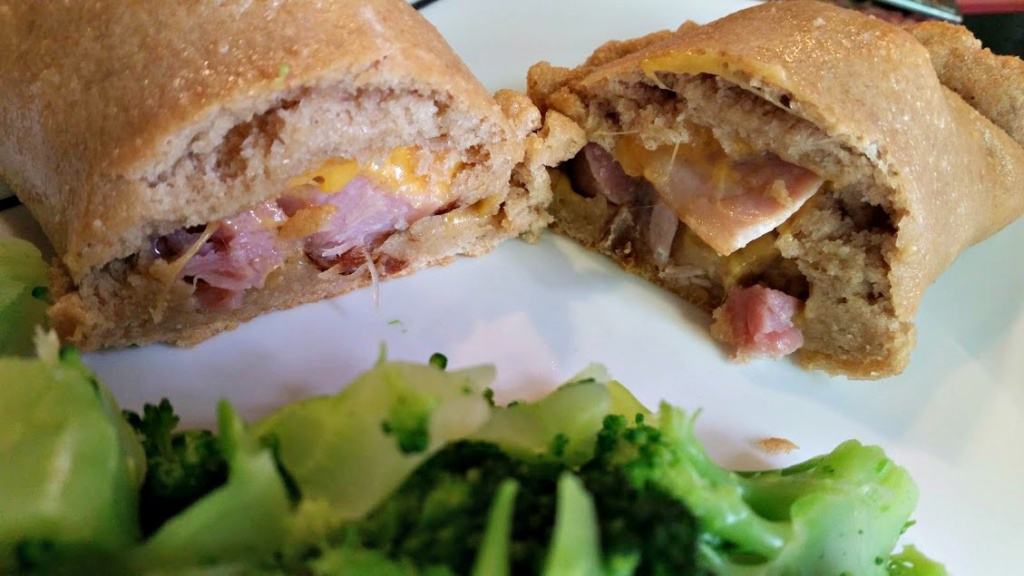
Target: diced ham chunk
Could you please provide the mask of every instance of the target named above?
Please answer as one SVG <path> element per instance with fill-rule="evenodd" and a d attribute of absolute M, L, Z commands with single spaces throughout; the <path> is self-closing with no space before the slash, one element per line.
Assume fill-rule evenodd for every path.
<path fill-rule="evenodd" d="M 803 336 L 800 330 L 794 323 L 794 318 L 802 305 L 799 300 L 783 292 L 759 285 L 746 288 L 735 288 L 730 291 L 724 304 L 715 311 L 712 332 L 716 337 L 732 347 L 737 358 L 743 359 L 759 356 L 781 357 L 792 353 L 803 345 Z"/>
<path fill-rule="evenodd" d="M 630 203 L 635 199 L 641 182 L 629 176 L 611 154 L 599 145 L 594 143 L 589 143 L 582 149 L 573 162 L 573 179 L 580 192 L 589 197 L 601 195 L 614 204 L 620 205 Z"/>
<path fill-rule="evenodd" d="M 771 155 L 736 161 L 723 155 L 716 158 L 702 158 L 696 162 L 688 155 L 678 155 L 664 178 L 652 181 L 664 201 L 672 207 L 684 223 L 719 254 L 728 255 L 779 226 L 797 211 L 822 185 L 823 179 L 812 172 Z"/>

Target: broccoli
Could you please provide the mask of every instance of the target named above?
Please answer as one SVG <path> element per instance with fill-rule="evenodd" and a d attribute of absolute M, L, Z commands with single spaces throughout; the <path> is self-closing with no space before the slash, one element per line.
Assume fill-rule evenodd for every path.
<path fill-rule="evenodd" d="M 45 324 L 46 312 L 50 297 L 47 287 L 47 266 L 39 249 L 27 241 L 14 238 L 2 238 L 0 242 L 0 356 L 15 355 L 30 356 L 34 350 L 32 336 L 37 327 Z"/>
<path fill-rule="evenodd" d="M 381 430 L 386 434 L 394 437 L 400 452 L 404 454 L 411 454 L 420 453 L 426 450 L 430 443 L 430 419 L 437 402 L 434 398 L 411 391 L 402 391 L 397 394 L 391 405 L 386 418 L 381 424 Z"/>
<path fill-rule="evenodd" d="M 311 398 L 285 407 L 255 425 L 255 433 L 266 442 L 273 442 L 280 462 L 302 496 L 305 509 L 320 506 L 323 525 L 359 519 L 375 508 L 427 459 L 447 444 L 472 434 L 490 417 L 490 408 L 483 397 L 483 391 L 493 379 L 493 369 L 485 367 L 454 371 L 443 371 L 431 366 L 382 361 L 373 369 L 363 374 L 337 395 Z"/>
<path fill-rule="evenodd" d="M 457 574 L 468 574 L 483 535 L 490 506 L 500 484 L 510 477 L 520 482 L 513 520 L 513 543 L 511 547 L 513 573 L 537 573 L 554 521 L 556 481 L 562 467 L 556 464 L 540 463 L 532 464 L 514 459 L 492 444 L 473 442 L 458 442 L 442 450 L 415 471 L 391 497 L 364 519 L 349 527 L 365 547 L 382 551 L 392 558 L 409 560 L 422 567 L 445 566 Z"/>
<path fill-rule="evenodd" d="M 135 524 L 136 455 L 141 449 L 120 418 L 120 410 L 71 348 L 60 349 L 54 334 L 37 337 L 38 358 L 0 358 L 1 419 L 5 424 L 0 429 L 0 532 L 0 573 L 37 573 L 54 574 L 91 572 L 92 567 L 108 565 L 108 558 L 134 542 L 139 534 Z"/>
<path fill-rule="evenodd" d="M 653 415 L 595 366 L 542 400 L 498 408 L 484 396 L 494 372 L 485 368 L 449 372 L 434 366 L 382 362 L 338 395 L 309 399 L 286 407 L 249 430 L 226 401 L 218 407 L 219 434 L 176 431 L 179 421 L 167 399 L 126 416 L 71 348 L 61 349 L 53 334 L 39 337 L 39 360 L 0 359 L 0 379 L 8 382 L 0 412 L 17 424 L 0 437 L 0 452 L 15 465 L 0 469 L 1 503 L 16 514 L 0 515 L 0 570 L 52 572 L 94 566 L 105 573 L 176 573 L 193 569 L 262 574 L 439 576 L 533 574 L 744 576 L 775 575 L 943 576 L 945 571 L 912 548 L 892 554 L 917 499 L 914 483 L 878 448 L 847 441 L 831 453 L 785 469 L 735 473 L 713 464 L 694 435 L 694 417 L 665 404 Z M 44 487 L 61 487 L 57 501 Z"/>
<path fill-rule="evenodd" d="M 226 483 L 207 493 L 167 521 L 151 536 L 126 555 L 131 574 L 155 569 L 178 575 L 186 568 L 239 562 L 256 563 L 282 546 L 286 535 L 287 520 L 293 509 L 287 487 L 271 452 L 252 436 L 239 416 L 227 401 L 218 404 L 219 452 L 227 462 L 228 471 Z"/>
<path fill-rule="evenodd" d="M 427 570 L 449 569 L 454 574 L 470 574 L 486 531 L 491 507 L 502 484 L 514 479 L 517 487 L 510 532 L 509 563 L 512 574 L 540 574 L 548 555 L 556 519 L 559 479 L 570 467 L 554 459 L 524 459 L 511 456 L 494 444 L 464 440 L 448 446 L 417 469 L 398 490 L 364 519 L 348 525 L 342 533 L 343 546 L 350 547 L 354 539 L 361 549 L 378 551 L 397 562 Z M 621 472 L 596 463 L 579 469 L 579 481 L 594 500 L 603 555 L 608 574 L 695 574 L 697 547 L 696 521 L 683 504 L 658 489 L 638 490 L 632 487 Z M 321 554 L 332 554 L 329 548 Z"/>
<path fill-rule="evenodd" d="M 147 471 L 140 493 L 140 523 L 144 534 L 151 534 L 169 518 L 177 514 L 214 489 L 224 484 L 227 478 L 227 464 L 218 441 L 211 432 L 203 430 L 175 432 L 179 419 L 166 397 L 157 405 L 145 404 L 142 416 L 128 410 L 124 410 L 124 417 L 138 433 L 146 455 Z"/>
<path fill-rule="evenodd" d="M 447 368 L 448 360 L 446 356 L 440 353 L 435 353 L 430 356 L 429 360 L 429 364 L 438 368 L 441 370 L 445 370 Z"/>
<path fill-rule="evenodd" d="M 890 557 L 887 566 L 887 576 L 946 576 L 947 572 L 942 565 L 928 558 L 913 546 L 906 546 L 901 552 Z"/>
<path fill-rule="evenodd" d="M 720 576 L 759 574 L 886 574 L 885 564 L 915 504 L 917 491 L 907 472 L 888 459 L 880 449 L 850 441 L 838 446 L 832 453 L 786 469 L 740 474 L 720 469 L 708 457 L 693 434 L 693 418 L 667 405 L 663 405 L 653 426 L 640 417 L 631 425 L 622 416 L 608 416 L 599 435 L 595 460 L 605 466 L 621 469 L 635 489 L 657 487 L 686 505 L 697 518 L 701 529 L 700 560 L 703 567 Z"/>

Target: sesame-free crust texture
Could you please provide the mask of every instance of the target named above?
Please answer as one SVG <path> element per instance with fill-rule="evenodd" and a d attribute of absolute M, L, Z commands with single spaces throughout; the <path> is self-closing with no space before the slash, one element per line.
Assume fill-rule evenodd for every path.
<path fill-rule="evenodd" d="M 975 43 L 963 42 L 942 53 L 940 40 L 970 34 L 949 26 L 927 36 L 928 28 L 902 29 L 859 13 L 812 1 L 797 0 L 759 5 L 703 26 L 687 23 L 678 30 L 602 46 L 580 68 L 564 70 L 542 62 L 530 69 L 529 94 L 542 110 L 556 110 L 572 118 L 586 131 L 588 139 L 613 152 L 619 135 L 630 134 L 650 149 L 686 140 L 694 128 L 710 129 L 723 148 L 769 152 L 823 176 L 827 184 L 796 214 L 771 234 L 779 257 L 761 277 L 802 275 L 805 306 L 797 319 L 806 341 L 795 357 L 802 365 L 859 378 L 878 378 L 904 370 L 915 339 L 913 319 L 924 291 L 964 249 L 1001 229 L 1024 212 L 1024 150 L 1019 142 L 1019 88 L 1024 80 L 1020 60 L 994 57 Z M 654 280 L 709 311 L 721 306 L 725 288 L 713 278 L 694 283 L 692 273 L 672 274 L 654 264 L 642 239 L 651 208 L 612 205 L 601 197 L 587 198 L 555 183 L 554 228 L 611 257 L 630 270 Z M 989 71 L 970 73 L 953 61 L 983 63 Z M 685 234 L 677 235 L 672 254 L 676 253 Z"/>
<path fill-rule="evenodd" d="M 274 1 L 227 0 L 222 2 L 100 0 L 88 2 L 0 2 L 0 173 L 39 222 L 56 250 L 50 318 L 63 338 L 86 349 L 161 341 L 190 344 L 266 311 L 342 293 L 370 283 L 370 267 L 384 278 L 446 262 L 456 254 L 481 254 L 507 237 L 534 233 L 547 223 L 548 182 L 543 162 L 554 163 L 580 146 L 580 129 L 553 111 L 544 121 L 525 96 L 506 92 L 495 98 L 483 88 L 431 25 L 402 0 Z M 195 305 L 190 284 L 161 282 L 136 265 L 137 254 L 148 249 L 153 239 L 177 229 L 213 222 L 280 195 L 290 181 L 334 157 L 370 161 L 404 145 L 453 157 L 460 167 L 450 185 L 455 204 L 396 233 L 371 251 L 374 265 L 339 273 L 322 273 L 297 251 L 258 288 L 248 291 L 242 309 L 204 312 Z"/>

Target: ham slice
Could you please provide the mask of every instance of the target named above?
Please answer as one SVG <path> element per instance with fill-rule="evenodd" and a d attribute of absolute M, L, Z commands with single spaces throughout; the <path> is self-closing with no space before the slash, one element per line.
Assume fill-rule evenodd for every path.
<path fill-rule="evenodd" d="M 720 255 L 728 255 L 779 226 L 797 211 L 822 185 L 823 179 L 812 172 L 768 154 L 736 161 L 714 148 L 707 150 L 688 149 L 682 152 L 671 149 L 652 156 L 653 162 L 645 165 L 645 174 L 665 202 L 672 207 L 681 220 Z"/>
<path fill-rule="evenodd" d="M 743 359 L 759 356 L 781 357 L 792 353 L 803 345 L 803 336 L 800 330 L 794 323 L 794 318 L 802 305 L 799 300 L 783 292 L 759 285 L 746 288 L 735 288 L 730 291 L 724 304 L 715 311 L 712 332 L 718 339 L 732 346 L 736 357 Z"/>

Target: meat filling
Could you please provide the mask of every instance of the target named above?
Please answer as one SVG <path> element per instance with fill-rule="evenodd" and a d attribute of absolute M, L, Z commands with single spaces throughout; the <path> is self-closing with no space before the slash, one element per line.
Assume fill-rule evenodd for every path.
<path fill-rule="evenodd" d="M 173 278 L 195 285 L 195 298 L 201 309 L 230 310 L 240 307 L 247 290 L 263 287 L 269 275 L 291 255 L 300 252 L 321 270 L 335 269 L 342 274 L 350 274 L 367 262 L 371 252 L 392 234 L 451 203 L 447 185 L 435 186 L 416 169 L 414 155 L 407 149 L 398 149 L 384 162 L 362 166 L 347 160 L 330 161 L 316 171 L 293 180 L 282 196 L 206 226 L 180 229 L 152 241 L 153 260 L 163 263 L 184 263 L 175 269 Z"/>
<path fill-rule="evenodd" d="M 734 355 L 741 359 L 758 356 L 780 357 L 793 353 L 803 345 L 803 336 L 799 328 L 795 326 L 794 320 L 802 304 L 799 300 L 783 292 L 759 285 L 733 289 L 729 293 L 725 302 L 716 312 L 712 330 L 716 337 L 732 347 Z"/>
<path fill-rule="evenodd" d="M 603 196 L 607 202 L 645 215 L 630 218 L 640 229 L 633 238 L 646 244 L 645 257 L 658 271 L 660 277 L 678 280 L 683 274 L 693 282 L 714 282 L 720 291 L 714 334 L 733 348 L 736 358 L 788 355 L 804 344 L 797 322 L 807 286 L 793 264 L 783 259 L 774 244 L 775 230 L 825 184 L 818 175 L 769 154 L 746 152 L 736 157 L 726 154 L 708 134 L 699 134 L 689 143 L 648 150 L 629 135 L 618 139 L 613 154 L 595 143 L 588 144 L 574 160 L 569 171 L 575 191 L 587 197 Z"/>

